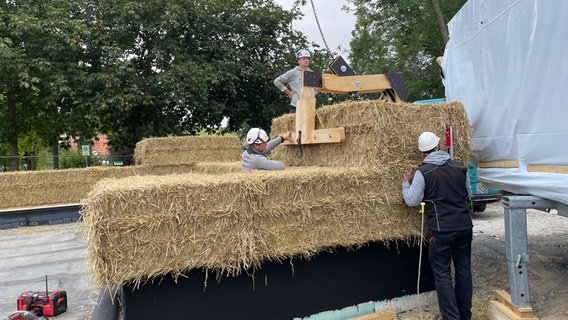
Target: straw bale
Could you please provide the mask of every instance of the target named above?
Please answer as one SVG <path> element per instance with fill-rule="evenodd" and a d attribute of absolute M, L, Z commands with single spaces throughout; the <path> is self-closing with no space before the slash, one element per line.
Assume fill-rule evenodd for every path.
<path fill-rule="evenodd" d="M 236 172 L 242 172 L 242 161 L 234 162 L 199 162 L 194 164 L 193 168 L 194 172 L 198 173 L 215 174 L 222 174 Z"/>
<path fill-rule="evenodd" d="M 454 149 L 454 156 L 456 160 L 466 163 L 471 150 L 471 129 L 465 109 L 461 103 L 457 102 L 434 104 L 391 103 L 380 100 L 367 100 L 342 103 L 323 107 L 316 110 L 316 129 L 344 127 L 346 132 L 346 138 L 343 143 L 323 144 L 307 144 L 302 146 L 303 157 L 298 157 L 297 146 L 281 146 L 273 151 L 273 158 L 283 162 L 289 166 L 321 166 L 340 167 L 363 166 L 371 167 L 388 165 L 395 163 L 415 166 L 421 162 L 422 155 L 417 148 L 417 139 L 422 131 L 432 131 L 442 138 L 442 143 L 445 148 L 444 129 L 446 124 L 453 125 Z M 272 133 L 276 134 L 290 130 L 295 132 L 295 116 L 288 114 L 272 120 Z"/>
<path fill-rule="evenodd" d="M 122 179 L 107 179 L 100 182 L 93 188 L 83 203 L 84 226 L 88 245 L 88 267 L 98 285 L 106 286 L 127 281 L 142 282 L 164 274 L 172 274 L 176 277 L 191 269 L 202 268 L 232 275 L 259 267 L 263 261 L 302 257 L 307 258 L 323 250 L 330 250 L 336 246 L 357 247 L 372 241 L 414 241 L 420 237 L 420 216 L 412 209 L 407 208 L 401 201 L 399 173 L 389 173 L 393 169 L 386 167 L 370 169 L 356 168 L 329 168 L 306 167 L 275 171 L 238 172 L 227 175 L 189 174 L 173 176 L 130 177 Z"/>
<path fill-rule="evenodd" d="M 151 138 L 145 139 L 137 143 L 135 150 L 135 160 L 137 165 L 161 166 L 166 165 L 190 165 L 197 162 L 227 162 L 240 160 L 241 144 L 237 136 L 187 136 L 173 137 Z"/>
<path fill-rule="evenodd" d="M 136 175 L 160 175 L 192 172 L 193 166 L 178 165 L 174 166 L 151 167 L 147 166 L 101 167 L 102 166 L 75 169 L 9 172 L 0 174 L 0 209 L 37 206 L 78 203 L 84 198 L 95 183 L 104 178 L 121 178 Z"/>

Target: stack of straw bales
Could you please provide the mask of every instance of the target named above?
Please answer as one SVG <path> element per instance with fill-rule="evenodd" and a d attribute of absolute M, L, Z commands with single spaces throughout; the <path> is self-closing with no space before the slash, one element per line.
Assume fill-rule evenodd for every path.
<path fill-rule="evenodd" d="M 191 136 L 185 137 L 151 138 L 143 140 L 137 144 L 135 152 L 136 166 L 118 167 L 108 167 L 100 166 L 84 168 L 57 170 L 11 172 L 0 174 L 0 209 L 30 207 L 79 203 L 99 180 L 107 178 L 123 178 L 135 175 L 141 176 L 178 174 L 194 172 L 213 173 L 221 173 L 241 171 L 240 156 L 241 148 L 239 140 L 236 136 L 207 136 L 203 137 Z"/>
<path fill-rule="evenodd" d="M 84 202 L 85 233 L 88 239 L 89 267 L 97 284 L 106 286 L 127 281 L 140 283 L 168 273 L 176 277 L 191 269 L 201 268 L 223 274 L 234 275 L 260 267 L 263 261 L 291 259 L 297 257 L 308 258 L 323 250 L 331 250 L 336 246 L 355 247 L 376 241 L 388 243 L 392 241 L 416 242 L 420 235 L 420 216 L 415 208 L 405 207 L 401 196 L 400 178 L 406 165 L 418 166 L 422 158 L 416 147 L 418 135 L 425 130 L 433 131 L 442 136 L 444 124 L 453 124 L 456 158 L 465 162 L 471 146 L 470 137 L 471 130 L 463 106 L 458 103 L 431 105 L 392 104 L 379 101 L 360 101 L 329 106 L 316 110 L 316 128 L 346 127 L 346 142 L 339 144 L 305 145 L 303 158 L 297 158 L 295 146 L 279 146 L 272 155 L 289 166 L 285 171 L 255 171 L 251 173 L 235 172 L 238 162 L 221 162 L 219 166 L 202 164 L 201 168 L 218 174 L 189 174 L 173 176 L 133 177 L 103 180 L 93 188 Z M 286 115 L 273 120 L 272 135 L 294 129 L 294 115 Z M 222 155 L 212 155 L 207 158 L 220 159 Z"/>
<path fill-rule="evenodd" d="M 318 144 L 302 146 L 303 157 L 298 158 L 296 147 L 289 146 L 277 148 L 273 153 L 273 158 L 292 166 L 326 166 L 339 167 L 364 166 L 368 167 L 385 166 L 398 169 L 409 165 L 416 166 L 422 161 L 422 155 L 417 148 L 418 136 L 424 131 L 431 131 L 437 134 L 445 147 L 444 130 L 446 124 L 453 125 L 454 149 L 454 158 L 466 164 L 471 148 L 471 129 L 463 105 L 459 102 L 432 104 L 387 103 L 382 100 L 349 102 L 325 107 L 316 111 L 316 129 L 344 127 L 346 139 L 342 144 Z M 281 133 L 295 128 L 295 115 L 286 115 L 272 120 L 272 133 Z"/>
<path fill-rule="evenodd" d="M 191 168 L 179 166 L 150 167 L 146 166 L 130 167 L 100 167 L 58 170 L 9 172 L 0 174 L 0 209 L 28 207 L 79 203 L 99 180 L 106 178 L 122 178 L 134 175 L 159 175 L 190 172 Z"/>
<path fill-rule="evenodd" d="M 234 136 L 193 136 L 191 137 L 170 137 L 146 139 L 137 143 L 135 150 L 135 159 L 137 165 L 157 166 L 180 165 L 193 165 L 199 162 L 229 162 L 240 161 L 240 155 L 241 145 L 238 139 Z"/>
<path fill-rule="evenodd" d="M 290 168 L 284 171 L 270 171 L 221 175 L 192 174 L 146 178 L 136 177 L 103 180 L 92 190 L 84 207 L 90 271 L 97 283 L 105 285 L 133 280 L 138 283 L 159 275 L 170 273 L 177 276 L 190 269 L 201 268 L 231 275 L 239 274 L 244 269 L 253 270 L 267 260 L 279 260 L 298 256 L 306 258 L 322 250 L 342 246 L 359 246 L 371 241 L 387 242 L 393 239 L 411 242 L 420 236 L 420 218 L 415 209 L 409 209 L 402 205 L 398 189 L 388 189 L 397 182 L 382 176 L 380 171 L 365 170 L 360 168 L 308 168 Z"/>

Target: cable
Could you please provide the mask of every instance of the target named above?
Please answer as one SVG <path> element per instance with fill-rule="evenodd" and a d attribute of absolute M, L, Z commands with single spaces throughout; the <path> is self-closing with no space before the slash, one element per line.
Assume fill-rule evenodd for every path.
<path fill-rule="evenodd" d="M 432 203 L 434 207 L 434 209 L 436 213 L 436 219 L 438 215 L 436 204 L 431 200 L 424 200 L 420 203 L 421 207 L 421 211 L 420 209 L 421 217 L 421 235 L 420 239 L 419 260 L 418 268 L 417 291 L 417 297 L 420 315 L 420 319 L 424 319 L 422 313 L 421 303 L 420 298 L 420 288 L 421 268 L 421 264 L 423 252 L 424 229 L 424 223 L 425 205 L 425 201 L 428 201 Z M 439 229 L 439 223 L 438 225 L 438 231 Z"/>
<path fill-rule="evenodd" d="M 425 203 L 421 202 L 421 234 L 420 240 L 419 257 L 418 269 L 417 290 L 417 297 L 420 315 L 420 318 L 423 319 L 421 304 L 420 297 L 420 288 L 421 268 L 421 264 L 423 252 L 424 227 L 424 209 Z"/>
<path fill-rule="evenodd" d="M 313 0 L 310 0 L 316 22 L 322 39 L 325 46 L 327 50 L 330 55 L 332 54 L 331 50 L 330 50 L 323 33 L 320 25 Z"/>

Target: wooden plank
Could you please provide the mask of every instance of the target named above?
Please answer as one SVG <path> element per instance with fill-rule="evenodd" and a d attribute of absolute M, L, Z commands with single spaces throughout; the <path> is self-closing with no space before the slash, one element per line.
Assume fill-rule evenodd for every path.
<path fill-rule="evenodd" d="M 478 169 L 479 168 L 518 168 L 518 161 L 510 160 L 505 160 L 501 161 L 495 161 L 481 162 L 477 164 Z"/>
<path fill-rule="evenodd" d="M 516 316 L 520 319 L 536 319 L 534 316 L 533 309 L 530 307 L 517 307 L 512 304 L 510 294 L 503 290 L 494 290 L 495 296 L 499 303 L 512 312 Z"/>
<path fill-rule="evenodd" d="M 321 129 L 313 130 L 309 136 L 305 135 L 302 136 L 302 144 L 309 144 L 332 143 L 337 143 L 345 141 L 345 131 L 344 127 L 336 127 L 338 128 Z M 296 133 L 292 133 L 292 141 L 284 141 L 283 145 L 297 145 L 296 138 Z"/>
<path fill-rule="evenodd" d="M 527 171 L 530 172 L 540 172 L 551 173 L 564 174 L 568 174 L 568 166 L 562 165 L 538 165 L 530 164 L 528 165 L 527 166 Z"/>
<path fill-rule="evenodd" d="M 378 311 L 374 313 L 357 317 L 353 318 L 349 318 L 348 320 L 392 320 L 396 319 L 397 315 L 396 311 L 390 310 L 385 310 L 381 311 Z"/>
<path fill-rule="evenodd" d="M 549 173 L 568 174 L 568 165 L 545 165 L 527 164 L 527 172 L 542 172 Z M 502 161 L 492 161 L 482 162 L 478 163 L 477 168 L 518 168 L 518 161 L 510 160 L 504 160 Z"/>
<path fill-rule="evenodd" d="M 540 320 L 536 317 L 526 318 L 522 318 L 506 307 L 505 305 L 498 301 L 490 301 L 488 308 L 488 314 L 489 319 L 494 320 Z"/>
<path fill-rule="evenodd" d="M 360 92 L 362 93 L 384 91 L 382 90 L 392 89 L 391 83 L 384 74 L 370 75 L 339 76 L 338 76 L 324 73 L 322 76 L 322 87 L 317 91 L 335 93 L 339 93 Z"/>

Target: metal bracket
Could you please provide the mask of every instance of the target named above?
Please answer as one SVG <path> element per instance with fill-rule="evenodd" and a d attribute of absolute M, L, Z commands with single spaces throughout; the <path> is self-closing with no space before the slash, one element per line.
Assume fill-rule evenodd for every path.
<path fill-rule="evenodd" d="M 394 74 L 385 74 L 385 75 L 391 84 L 392 88 L 398 95 L 402 101 L 406 101 L 406 92 L 404 80 L 404 75 L 401 73 L 398 73 Z M 388 91 L 387 89 L 387 93 L 390 96 L 392 101 L 395 101 L 394 97 L 394 93 Z"/>
<path fill-rule="evenodd" d="M 338 56 L 333 62 L 329 64 L 329 68 L 332 72 L 334 74 L 340 76 L 346 76 L 355 75 L 355 73 L 346 61 L 340 56 Z"/>
<path fill-rule="evenodd" d="M 305 70 L 303 76 L 303 86 L 312 87 L 316 87 L 321 88 L 323 85 L 322 77 L 322 73 L 316 72 L 317 71 Z"/>
<path fill-rule="evenodd" d="M 566 206 L 553 201 L 534 196 L 518 195 L 504 195 L 502 199 L 502 203 L 504 210 L 506 249 L 506 255 L 508 266 L 511 297 L 512 304 L 516 307 L 530 307 L 530 296 L 528 276 L 528 264 L 529 260 L 527 234 L 526 209 L 550 209 L 555 208 L 564 209 Z"/>

